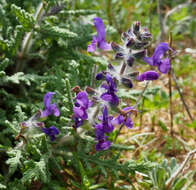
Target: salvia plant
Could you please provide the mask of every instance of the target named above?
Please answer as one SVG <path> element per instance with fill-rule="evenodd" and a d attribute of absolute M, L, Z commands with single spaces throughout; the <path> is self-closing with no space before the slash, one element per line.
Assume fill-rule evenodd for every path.
<path fill-rule="evenodd" d="M 153 37 L 146 27 L 141 26 L 139 21 L 134 22 L 129 29 L 121 34 L 121 43 L 110 42 L 106 40 L 106 33 L 104 24 L 101 18 L 93 16 L 99 11 L 85 10 L 71 10 L 72 3 L 58 4 L 54 1 L 44 1 L 39 4 L 31 2 L 38 7 L 30 12 L 25 11 L 27 5 L 19 6 L 20 3 L 10 4 L 3 0 L 0 9 L 0 20 L 2 24 L 0 40 L 1 55 L 0 74 L 0 98 L 4 101 L 0 101 L 0 116 L 5 119 L 1 124 L 3 128 L 0 137 L 6 141 L 0 145 L 0 156 L 6 157 L 6 164 L 1 168 L 0 179 L 0 189 L 18 190 L 25 189 L 84 189 L 137 189 L 136 184 L 141 189 L 159 189 L 164 190 L 168 189 L 177 190 L 182 188 L 187 189 L 191 184 L 194 173 L 190 172 L 183 176 L 177 177 L 182 167 L 173 159 L 169 162 L 165 159 L 159 164 L 146 158 L 138 160 L 131 159 L 123 160 L 121 156 L 123 152 L 135 150 L 134 146 L 120 144 L 119 135 L 124 127 L 129 131 L 133 130 L 135 126 L 135 118 L 141 112 L 138 106 L 147 90 L 150 81 L 159 80 L 160 76 L 170 72 L 170 61 L 176 52 L 165 42 L 157 43 L 153 53 L 148 52 L 148 48 L 151 44 Z M 125 102 L 119 92 L 126 91 L 131 91 L 139 86 L 143 88 L 138 95 L 134 102 Z M 109 52 L 113 54 L 112 61 L 107 61 L 104 55 Z M 149 70 L 139 73 L 143 65 L 148 65 Z M 96 34 L 92 35 L 93 26 L 96 30 Z M 89 22 L 85 22 L 84 16 L 88 17 Z M 17 93 L 23 98 L 17 100 Z M 16 89 L 10 92 L 9 86 Z M 10 112 L 9 114 L 1 108 L 5 108 Z M 127 185 L 121 185 L 122 179 Z M 81 47 L 85 53 L 79 51 Z M 37 101 L 43 99 L 42 104 Z M 40 60 L 44 63 L 41 67 Z M 13 114 L 15 119 L 10 119 Z M 64 18 L 66 23 L 61 22 Z M 88 24 L 92 22 L 94 26 Z M 96 67 L 98 62 L 100 66 Z"/>

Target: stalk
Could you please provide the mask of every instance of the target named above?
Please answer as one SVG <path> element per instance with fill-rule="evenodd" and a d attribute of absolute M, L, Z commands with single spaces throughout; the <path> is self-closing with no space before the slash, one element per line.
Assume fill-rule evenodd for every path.
<path fill-rule="evenodd" d="M 170 111 L 170 134 L 173 138 L 173 109 L 172 94 L 172 79 L 171 75 L 172 65 L 170 61 L 171 66 L 169 72 L 168 71 L 169 85 L 169 95 L 170 109 L 169 107 Z M 169 40 L 169 46 L 172 47 L 172 34 L 170 31 Z M 171 51 L 170 53 L 170 59 L 171 57 Z"/>

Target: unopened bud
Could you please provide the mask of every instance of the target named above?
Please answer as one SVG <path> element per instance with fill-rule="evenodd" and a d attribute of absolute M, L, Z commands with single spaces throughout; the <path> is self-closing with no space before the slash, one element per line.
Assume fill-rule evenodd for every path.
<path fill-rule="evenodd" d="M 121 78 L 121 80 L 122 84 L 128 88 L 132 88 L 133 86 L 132 81 L 130 79 L 126 78 L 122 77 L 124 78 Z"/>
<path fill-rule="evenodd" d="M 134 58 L 131 56 L 130 55 L 126 61 L 129 66 L 132 67 L 134 62 Z"/>
<path fill-rule="evenodd" d="M 114 52 L 115 51 L 116 52 L 123 51 L 123 48 L 119 45 L 114 42 L 113 43 L 112 41 L 111 46 Z"/>
<path fill-rule="evenodd" d="M 123 59 L 124 58 L 124 54 L 122 53 L 116 53 L 115 55 L 115 59 Z"/>
<path fill-rule="evenodd" d="M 95 80 L 100 80 L 104 79 L 104 77 L 103 72 L 99 72 L 100 73 L 97 73 L 95 78 L 97 79 Z"/>
<path fill-rule="evenodd" d="M 136 21 L 133 25 L 133 33 L 137 36 L 139 32 L 140 28 L 140 22 Z"/>
<path fill-rule="evenodd" d="M 137 80 L 140 81 L 141 81 L 148 80 L 146 81 L 151 80 L 155 80 L 159 78 L 159 74 L 157 72 L 153 71 L 147 71 L 137 76 Z"/>

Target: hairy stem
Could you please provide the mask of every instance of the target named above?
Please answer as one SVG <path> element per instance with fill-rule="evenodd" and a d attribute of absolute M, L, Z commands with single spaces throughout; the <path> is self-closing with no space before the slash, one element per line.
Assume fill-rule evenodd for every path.
<path fill-rule="evenodd" d="M 142 98 L 141 109 L 140 120 L 140 124 L 139 129 L 141 130 L 142 129 L 143 121 L 143 111 L 144 107 L 145 97 Z"/>
<path fill-rule="evenodd" d="M 169 95 L 170 109 L 169 107 L 170 111 L 170 133 L 172 137 L 173 135 L 173 107 L 172 103 L 173 105 L 172 98 L 172 79 L 171 75 L 172 65 L 170 61 L 171 66 L 169 72 L 168 71 L 169 85 Z M 170 31 L 169 40 L 169 46 L 172 47 L 172 34 Z M 170 53 L 170 59 L 171 57 L 171 51 Z"/>
<path fill-rule="evenodd" d="M 126 64 L 123 60 L 123 63 L 120 70 L 120 75 L 123 75 L 126 68 Z"/>
<path fill-rule="evenodd" d="M 94 88 L 95 86 L 95 80 L 97 69 L 97 68 L 96 64 L 94 64 L 92 69 L 91 82 L 91 87 Z"/>
<path fill-rule="evenodd" d="M 118 131 L 117 132 L 115 137 L 113 143 L 115 143 L 118 137 L 119 136 L 122 129 L 124 125 L 125 124 L 121 124 L 121 125 Z"/>
<path fill-rule="evenodd" d="M 20 54 L 20 58 L 23 58 L 25 54 L 29 52 L 32 45 L 33 29 L 32 30 L 32 31 L 27 33 L 25 36 L 21 46 L 21 52 L 18 54 Z M 42 14 L 43 16 L 44 10 L 44 2 L 41 2 L 37 8 L 36 12 L 34 16 L 34 18 L 36 25 L 41 19 Z M 25 61 L 21 59 L 22 60 L 18 61 L 16 68 L 16 72 L 21 71 L 22 71 L 25 63 Z"/>
<path fill-rule="evenodd" d="M 23 55 L 29 51 L 31 46 L 31 42 L 33 34 L 33 31 L 32 31 L 28 33 L 27 33 L 25 37 L 24 36 L 24 40 L 22 46 L 21 53 L 21 57 L 23 57 Z M 38 7 L 34 16 L 35 22 L 36 23 L 38 23 L 42 14 L 43 14 L 44 8 L 44 4 L 45 3 L 41 2 Z"/>

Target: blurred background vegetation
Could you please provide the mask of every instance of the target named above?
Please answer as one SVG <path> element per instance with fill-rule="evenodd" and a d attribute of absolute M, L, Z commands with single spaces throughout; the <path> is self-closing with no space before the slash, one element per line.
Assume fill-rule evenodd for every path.
<path fill-rule="evenodd" d="M 25 163 L 22 156 L 12 148 L 17 144 L 15 138 L 21 129 L 19 123 L 29 118 L 39 109 L 43 109 L 43 97 L 46 92 L 51 91 L 57 92 L 54 101 L 58 104 L 61 114 L 60 118 L 53 118 L 47 122 L 47 126 L 56 125 L 64 134 L 66 127 L 71 127 L 71 120 L 72 108 L 70 104 L 70 89 L 78 84 L 83 90 L 86 85 L 91 86 L 94 68 L 95 64 L 98 71 L 105 69 L 109 61 L 114 61 L 111 53 L 99 52 L 92 54 L 87 53 L 86 49 L 96 31 L 93 25 L 93 18 L 98 16 L 103 19 L 106 29 L 106 37 L 108 42 L 114 41 L 120 43 L 121 33 L 129 28 L 134 21 L 140 21 L 142 25 L 149 29 L 153 37 L 152 45 L 149 49 L 149 55 L 151 55 L 156 44 L 161 41 L 168 42 L 171 31 L 173 39 L 172 48 L 177 51 L 176 57 L 172 60 L 172 66 L 176 75 L 181 91 L 194 119 L 196 115 L 195 107 L 196 103 L 196 73 L 196 1 L 174 0 L 95 0 L 36 0 L 32 1 L 20 0 L 0 0 L 0 189 L 64 189 L 65 185 L 69 189 L 77 189 L 80 182 L 86 184 L 81 178 L 97 176 L 96 171 L 83 173 L 75 175 L 78 169 L 67 169 L 65 184 L 58 182 L 55 172 L 48 174 L 52 179 L 53 184 L 45 179 L 43 174 L 31 175 L 36 162 L 41 161 L 41 156 L 37 157 L 32 148 L 37 142 L 32 142 L 31 147 L 25 154 L 32 163 Z M 165 158 L 176 157 L 178 162 L 182 162 L 187 152 L 194 148 L 196 137 L 196 120 L 191 121 L 184 108 L 174 82 L 172 95 L 173 99 L 174 127 L 176 137 L 171 137 L 169 133 L 170 121 L 169 113 L 168 76 L 163 74 L 159 80 L 153 83 L 145 94 L 139 108 L 142 113 L 134 120 L 135 128 L 131 133 L 125 129 L 120 136 L 119 143 L 136 146 L 134 151 L 124 151 L 120 159 L 143 159 L 163 165 L 163 170 L 154 168 L 150 177 L 143 176 L 139 179 L 131 179 L 133 185 L 129 186 L 127 180 L 119 179 L 117 187 L 113 179 L 103 180 L 103 187 L 110 189 L 164 189 L 162 185 L 171 173 L 167 171 L 174 169 L 177 163 L 171 162 L 171 168 L 166 164 Z M 196 189 L 194 173 L 196 162 L 192 161 L 188 169 L 192 172 L 186 174 L 176 186 L 170 189 Z M 137 99 L 140 89 L 136 89 L 129 91 L 119 91 L 119 96 L 132 103 Z M 149 67 L 141 63 L 137 68 L 142 71 Z M 135 138 L 136 134 L 150 132 L 150 134 Z M 11 163 L 13 158 L 19 156 L 18 162 Z M 157 174 L 160 179 L 159 183 L 153 181 Z M 98 189 L 96 186 L 89 189 Z M 67 178 L 72 178 L 71 183 Z M 84 184 L 83 189 L 88 189 Z"/>

